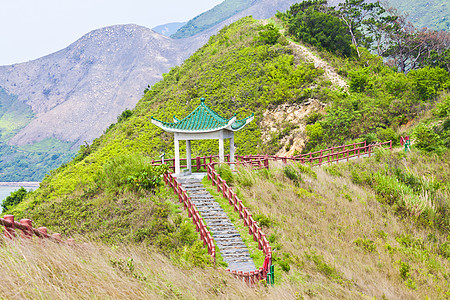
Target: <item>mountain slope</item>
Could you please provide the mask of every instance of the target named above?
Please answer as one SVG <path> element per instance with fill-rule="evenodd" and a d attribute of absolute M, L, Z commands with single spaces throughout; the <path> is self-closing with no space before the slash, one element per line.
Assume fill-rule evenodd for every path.
<path fill-rule="evenodd" d="M 178 29 L 187 23 L 188 22 L 173 22 L 175 23 L 170 23 L 157 26 L 151 29 L 154 31 L 158 33 L 168 37 L 175 33 Z"/>
<path fill-rule="evenodd" d="M 388 3 L 399 10 L 400 13 L 408 15 L 408 20 L 412 22 L 417 28 L 427 27 L 436 30 L 441 30 L 450 31 L 450 5 L 449 1 L 443 0 L 419 1 L 421 0 L 389 0 Z"/>
<path fill-rule="evenodd" d="M 34 61 L 10 66 L 0 67 L 0 85 L 11 94 L 17 96 L 18 100 L 30 106 L 35 116 L 34 120 L 9 141 L 10 144 L 20 146 L 41 141 L 48 138 L 54 138 L 64 141 L 71 141 L 78 145 L 85 141 L 91 141 L 102 133 L 106 125 L 115 122 L 118 115 L 126 108 L 133 108 L 147 85 L 152 84 L 160 79 L 162 74 L 172 66 L 180 63 L 186 58 L 180 49 L 184 49 L 183 45 L 160 35 L 146 28 L 133 25 L 120 25 L 93 31 L 65 49 L 53 54 Z"/>

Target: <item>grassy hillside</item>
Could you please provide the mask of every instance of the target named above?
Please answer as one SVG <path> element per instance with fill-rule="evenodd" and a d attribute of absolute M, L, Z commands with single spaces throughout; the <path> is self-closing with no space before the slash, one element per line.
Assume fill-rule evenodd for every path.
<path fill-rule="evenodd" d="M 401 217 L 388 206 L 378 201 L 378 196 L 365 187 L 354 183 L 345 170 L 359 166 L 357 162 L 329 168 L 317 168 L 313 170 L 296 165 L 288 167 L 273 164 L 269 171 L 256 171 L 242 170 L 234 177 L 234 188 L 266 232 L 273 247 L 277 283 L 274 288 L 251 288 L 225 274 L 210 267 L 197 268 L 193 262 L 188 260 L 192 254 L 186 249 L 170 258 L 162 254 L 158 247 L 145 244 L 145 248 L 134 243 L 124 246 L 107 247 L 93 244 L 71 248 L 49 244 L 44 247 L 26 244 L 7 244 L 0 248 L 0 266 L 10 274 L 0 289 L 3 295 L 8 295 L 13 290 L 18 290 L 19 295 L 43 295 L 52 298 L 62 294 L 77 298 L 82 297 L 103 296 L 117 298 L 137 297 L 142 298 L 237 298 L 244 299 L 277 298 L 290 299 L 307 298 L 384 299 L 447 299 L 450 295 L 448 284 L 450 265 L 449 241 L 446 235 L 420 226 L 410 219 Z M 134 211 L 143 209 L 128 196 L 132 203 Z M 14 279 L 28 277 L 26 286 Z M 364 160 L 371 166 L 376 165 L 376 158 Z M 113 289 L 104 283 L 115 282 Z M 415 159 L 417 153 L 413 153 L 408 163 Z M 136 220 L 143 217 L 132 213 Z M 83 237 L 77 237 L 78 243 L 83 242 Z M 104 207 L 105 211 L 110 211 L 111 207 Z M 111 223 L 102 226 L 115 226 Z"/>
<path fill-rule="evenodd" d="M 54 231 L 110 246 L 123 252 L 115 254 L 105 250 L 91 265 L 101 265 L 103 279 L 114 281 L 116 271 L 124 277 L 123 290 L 144 286 L 140 297 L 157 297 L 304 298 L 417 298 L 444 299 L 449 297 L 449 173 L 443 166 L 449 165 L 448 138 L 450 111 L 448 91 L 450 77 L 437 68 L 426 68 L 403 75 L 384 65 L 381 59 L 361 49 L 362 56 L 351 55 L 346 57 L 309 48 L 333 66 L 348 84 L 348 90 L 333 85 L 327 72 L 306 61 L 279 31 L 279 25 L 265 25 L 248 16 L 223 29 L 181 66 L 174 68 L 149 90 L 134 110 L 123 112 L 116 123 L 90 145 L 83 146 L 73 160 L 53 171 L 43 181 L 39 189 L 27 195 L 24 201 L 6 212 L 34 220 L 36 226 L 46 226 Z M 280 142 L 301 124 L 306 125 L 306 150 L 358 140 L 397 140 L 400 133 L 413 136 L 413 152 L 409 154 L 379 152 L 370 159 L 331 167 L 310 169 L 296 164 L 290 166 L 272 165 L 269 171 L 252 172 L 245 169 L 233 176 L 234 188 L 266 232 L 273 247 L 278 284 L 275 288 L 251 289 L 222 273 L 214 274 L 211 263 L 192 225 L 171 192 L 158 182 L 161 170 L 147 166 L 164 151 L 173 158 L 173 137 L 151 124 L 151 116 L 169 122 L 174 115 L 181 119 L 199 104 L 201 96 L 206 98 L 206 104 L 228 118 L 235 112 L 240 119 L 255 112 L 255 120 L 238 133 L 235 140 L 238 154 L 273 153 L 288 146 Z M 320 101 L 325 107 L 295 122 L 282 117 L 276 130 L 264 133 L 265 114 L 288 107 L 301 110 L 312 101 Z M 50 280 L 37 290 L 45 294 L 57 284 L 61 290 L 71 289 L 70 272 L 57 265 Z M 164 254 L 160 277 L 148 266 L 153 258 L 144 258 L 141 247 Z M 193 142 L 193 156 L 218 153 L 217 141 Z M 18 264 L 16 272 L 29 268 L 38 274 L 46 274 L 48 262 L 36 261 L 25 266 Z M 165 274 L 192 274 L 193 286 L 183 290 L 183 275 L 173 278 Z M 78 285 L 94 282 L 88 270 Z M 11 289 L 22 284 L 9 282 Z M 104 290 L 103 295 L 115 297 Z M 17 251 L 13 248 L 5 256 Z"/>
<path fill-rule="evenodd" d="M 234 15 L 250 7 L 254 0 L 225 0 L 210 10 L 199 15 L 194 18 L 177 30 L 171 37 L 177 39 L 189 37 L 208 29 L 216 25 Z"/>

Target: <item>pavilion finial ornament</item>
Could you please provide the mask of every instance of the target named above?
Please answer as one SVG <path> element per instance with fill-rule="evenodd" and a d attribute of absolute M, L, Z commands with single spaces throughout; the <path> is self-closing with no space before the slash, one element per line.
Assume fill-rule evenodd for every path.
<path fill-rule="evenodd" d="M 188 174 L 191 172 L 191 141 L 196 140 L 217 139 L 219 142 L 219 161 L 224 162 L 224 139 L 230 139 L 230 162 L 234 162 L 235 158 L 234 132 L 239 130 L 254 119 L 254 114 L 238 121 L 235 114 L 229 119 L 223 117 L 214 111 L 205 104 L 205 98 L 201 97 L 201 104 L 183 119 L 179 119 L 173 116 L 174 122 L 164 122 L 151 117 L 151 122 L 165 131 L 174 133 L 175 174 L 176 176 L 181 175 L 180 152 L 179 141 L 186 140 L 186 159 Z M 230 167 L 234 168 L 233 163 Z"/>

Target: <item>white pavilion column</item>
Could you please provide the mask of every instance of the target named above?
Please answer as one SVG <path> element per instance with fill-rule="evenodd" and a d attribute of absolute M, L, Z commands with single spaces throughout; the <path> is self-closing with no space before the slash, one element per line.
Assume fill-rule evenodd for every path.
<path fill-rule="evenodd" d="M 176 132 L 174 135 L 174 142 L 175 160 L 175 173 L 176 175 L 180 175 L 181 174 L 180 161 L 179 144 L 178 136 Z"/>
<path fill-rule="evenodd" d="M 224 138 L 222 129 L 219 133 L 219 162 L 224 162 Z"/>
<path fill-rule="evenodd" d="M 186 140 L 186 152 L 187 168 L 190 174 L 191 172 L 192 174 L 191 158 L 192 160 L 191 149 L 191 142 L 190 140 Z"/>
<path fill-rule="evenodd" d="M 234 132 L 232 132 L 232 134 L 230 138 L 230 162 L 235 162 L 235 153 L 234 136 Z M 234 170 L 236 165 L 232 164 L 230 166 L 232 170 Z"/>

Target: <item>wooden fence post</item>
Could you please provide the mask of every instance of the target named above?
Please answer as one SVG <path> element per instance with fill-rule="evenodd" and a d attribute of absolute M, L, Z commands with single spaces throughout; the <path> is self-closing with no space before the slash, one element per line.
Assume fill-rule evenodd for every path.
<path fill-rule="evenodd" d="M 5 227 L 4 233 L 6 237 L 11 239 L 15 237 L 16 236 L 15 229 L 14 216 L 12 215 L 6 215 L 5 214 L 4 219 L 12 224 L 12 227 Z"/>
<path fill-rule="evenodd" d="M 199 171 L 201 167 L 200 157 L 198 155 L 196 158 L 196 167 L 197 171 Z"/>
<path fill-rule="evenodd" d="M 32 237 L 32 221 L 29 219 L 21 219 L 20 222 L 20 224 L 24 226 L 27 229 L 23 230 L 22 229 L 21 237 L 27 239 L 31 239 Z"/>
<path fill-rule="evenodd" d="M 45 227 L 40 227 L 37 229 L 42 235 L 43 233 L 43 236 L 47 236 L 47 228 Z M 42 238 L 42 236 L 39 237 Z"/>

